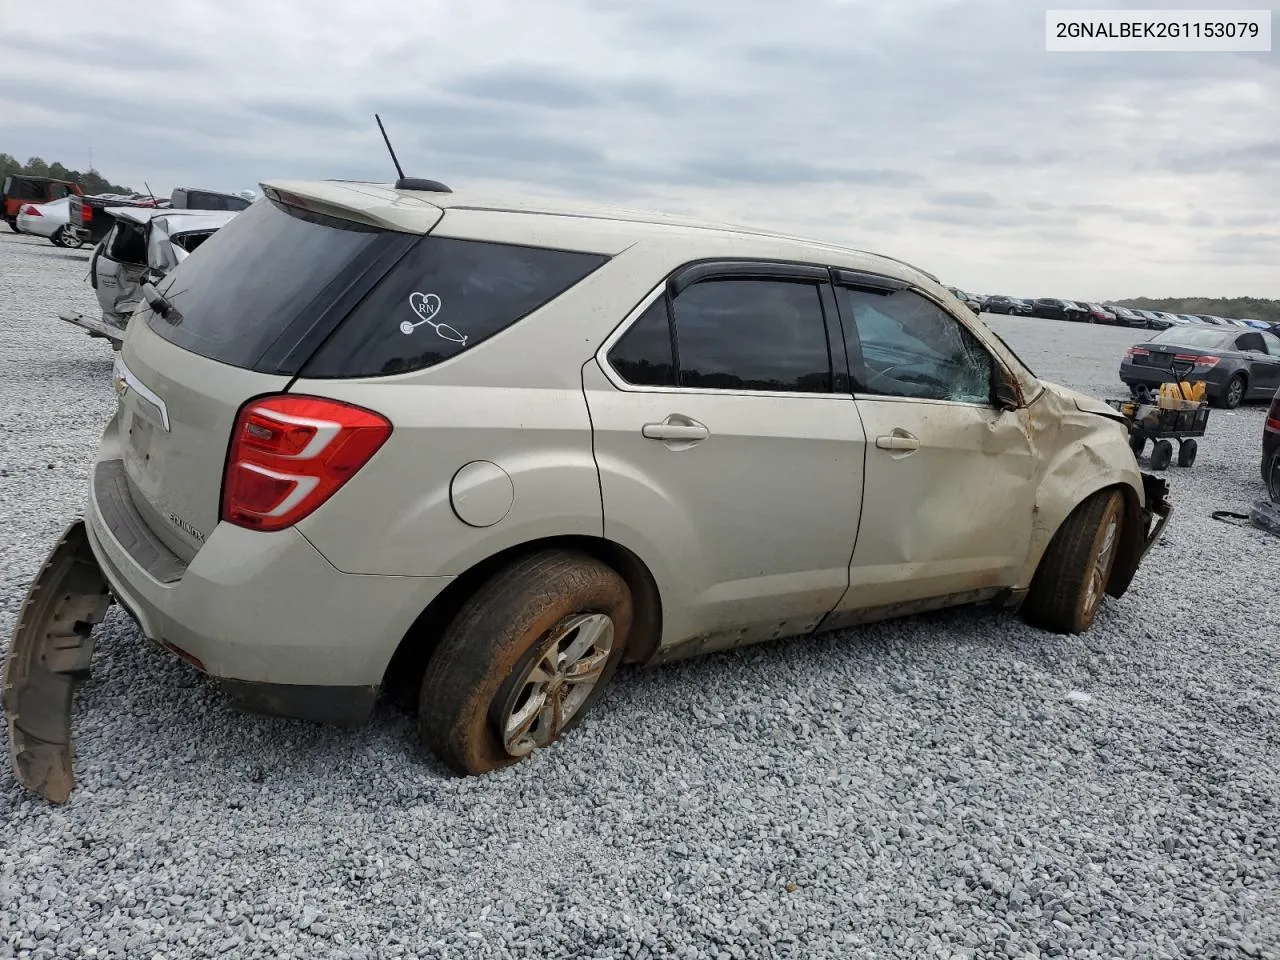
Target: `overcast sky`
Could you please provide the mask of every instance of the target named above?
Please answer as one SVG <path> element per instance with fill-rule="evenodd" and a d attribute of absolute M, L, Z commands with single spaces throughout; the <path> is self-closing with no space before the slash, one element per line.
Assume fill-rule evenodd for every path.
<path fill-rule="evenodd" d="M 407 173 L 467 186 L 570 195 L 764 226 L 850 244 L 907 259 L 975 292 L 1102 299 L 1141 295 L 1280 296 L 1280 53 L 1046 53 L 1044 8 L 1160 7 L 1160 3 L 1030 3 L 1025 0 L 477 0 L 171 0 L 142 4 L 132 0 L 62 0 L 54 12 L 4 17 L 0 76 L 0 151 L 85 168 L 90 163 L 115 182 L 166 193 L 176 184 L 241 190 L 275 177 L 390 178 L 394 175 L 371 114 L 381 112 Z M 1249 6 L 1198 1 L 1200 8 Z"/>

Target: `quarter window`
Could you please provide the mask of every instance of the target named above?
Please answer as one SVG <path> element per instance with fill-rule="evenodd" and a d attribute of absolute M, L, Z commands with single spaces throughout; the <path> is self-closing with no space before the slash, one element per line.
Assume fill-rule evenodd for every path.
<path fill-rule="evenodd" d="M 989 404 L 994 361 L 974 335 L 942 308 L 909 289 L 890 292 L 845 287 L 839 290 L 844 318 L 855 329 L 845 331 L 851 347 L 850 367 L 860 392 L 899 397 Z"/>
<path fill-rule="evenodd" d="M 609 352 L 608 357 L 610 364 L 628 383 L 646 386 L 676 386 L 671 330 L 668 320 L 667 302 L 664 296 L 658 298 L 624 334 Z"/>

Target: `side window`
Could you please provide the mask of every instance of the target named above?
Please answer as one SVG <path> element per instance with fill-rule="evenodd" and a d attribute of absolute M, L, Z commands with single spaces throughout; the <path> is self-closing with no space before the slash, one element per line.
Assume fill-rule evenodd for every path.
<path fill-rule="evenodd" d="M 668 321 L 666 296 L 660 296 L 623 335 L 608 353 L 609 363 L 627 383 L 644 386 L 675 386 L 676 382 L 670 325 Z"/>
<path fill-rule="evenodd" d="M 310 361 L 303 376 L 326 377 L 361 377 L 402 373 L 425 368 L 457 355 L 507 328 L 574 286 L 608 259 L 605 255 L 428 236 L 417 242 L 341 324 Z"/>
<path fill-rule="evenodd" d="M 1266 352 L 1265 344 L 1260 333 L 1256 332 L 1249 332 L 1238 337 L 1235 345 L 1237 350 L 1243 351 Z"/>
<path fill-rule="evenodd" d="M 742 279 L 710 280 L 697 283 L 681 292 L 672 302 L 679 364 L 679 386 L 693 388 L 823 393 L 831 391 L 831 364 L 818 286 L 812 283 Z"/>
<path fill-rule="evenodd" d="M 1268 332 L 1261 332 L 1260 334 L 1269 355 L 1273 357 L 1280 358 L 1280 338 Z"/>
<path fill-rule="evenodd" d="M 975 336 L 943 309 L 915 292 L 904 290 L 893 292 L 843 287 L 839 291 L 843 315 L 855 328 L 846 333 L 851 345 L 850 368 L 859 391 L 890 396 L 986 404 L 990 402 L 993 359 Z M 860 345 L 860 359 L 853 346 L 854 342 Z"/>

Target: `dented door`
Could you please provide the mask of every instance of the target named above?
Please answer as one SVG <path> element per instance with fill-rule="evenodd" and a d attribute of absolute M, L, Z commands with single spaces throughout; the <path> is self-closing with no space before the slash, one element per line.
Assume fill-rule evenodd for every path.
<path fill-rule="evenodd" d="M 850 567 L 850 585 L 836 613 L 993 591 L 1016 584 L 1027 554 L 1033 522 L 1036 464 L 1023 409 L 1005 409 L 1009 401 L 997 399 L 1003 368 L 982 342 L 935 298 L 898 280 L 842 274 L 838 294 L 857 406 L 867 434 L 862 519 Z"/>
<path fill-rule="evenodd" d="M 862 518 L 850 570 L 850 586 L 837 612 L 945 596 L 1014 584 L 1026 556 L 1032 527 L 1034 498 L 1034 459 L 1023 421 L 1025 413 L 966 403 L 861 396 L 856 400 L 868 436 Z"/>

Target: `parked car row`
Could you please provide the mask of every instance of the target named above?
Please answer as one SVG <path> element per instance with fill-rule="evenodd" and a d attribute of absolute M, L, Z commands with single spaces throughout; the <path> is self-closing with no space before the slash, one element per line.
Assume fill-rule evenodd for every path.
<path fill-rule="evenodd" d="M 1138 309 L 1111 304 L 1052 298 L 1027 299 L 1002 295 L 976 296 L 948 287 L 974 311 L 1008 315 L 1028 316 L 1077 322 L 1099 323 L 1157 330 L 1186 325 L 1251 328 L 1270 331 L 1280 330 L 1280 323 L 1249 318 L 1226 318 L 1214 315 L 1177 314 L 1169 312 Z"/>

